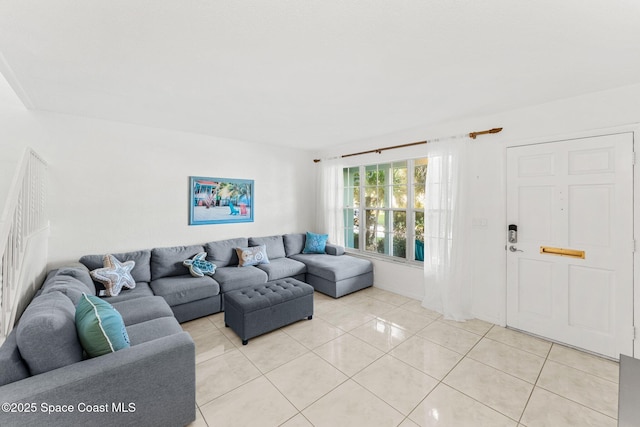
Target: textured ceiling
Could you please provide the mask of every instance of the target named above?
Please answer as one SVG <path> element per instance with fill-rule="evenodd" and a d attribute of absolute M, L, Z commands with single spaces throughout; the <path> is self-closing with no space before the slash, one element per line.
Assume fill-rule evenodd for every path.
<path fill-rule="evenodd" d="M 495 112 L 640 82 L 640 0 L 483 0 L 317 0 L 244 0 L 240 1 L 114 0 L 1 0 L 0 5 L 0 71 L 23 102 L 30 108 L 187 131 L 257 142 L 313 149 L 405 129 Z"/>

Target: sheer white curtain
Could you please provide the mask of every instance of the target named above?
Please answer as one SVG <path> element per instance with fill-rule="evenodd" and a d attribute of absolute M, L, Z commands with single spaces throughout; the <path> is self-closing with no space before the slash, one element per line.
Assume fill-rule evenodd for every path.
<path fill-rule="evenodd" d="M 318 204 L 316 222 L 317 232 L 329 235 L 328 241 L 334 244 L 344 245 L 344 219 L 343 206 L 344 202 L 343 187 L 343 169 L 342 158 L 322 160 L 318 165 L 319 169 L 317 174 Z"/>
<path fill-rule="evenodd" d="M 442 313 L 445 318 L 461 321 L 471 318 L 472 286 L 470 270 L 469 249 L 471 226 L 471 219 L 466 216 L 466 206 L 469 200 L 468 187 L 467 164 L 469 138 L 462 138 L 453 140 L 429 143 L 427 149 L 428 160 L 425 197 L 425 246 L 424 275 L 425 295 L 421 306 Z"/>

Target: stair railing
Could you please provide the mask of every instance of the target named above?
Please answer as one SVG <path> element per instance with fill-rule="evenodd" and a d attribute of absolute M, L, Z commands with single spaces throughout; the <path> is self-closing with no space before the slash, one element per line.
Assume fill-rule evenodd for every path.
<path fill-rule="evenodd" d="M 11 185 L 0 220 L 0 343 L 3 342 L 26 306 L 26 300 L 33 296 L 46 266 L 48 226 L 49 221 L 46 210 L 46 200 L 47 164 L 34 150 L 27 148 Z"/>

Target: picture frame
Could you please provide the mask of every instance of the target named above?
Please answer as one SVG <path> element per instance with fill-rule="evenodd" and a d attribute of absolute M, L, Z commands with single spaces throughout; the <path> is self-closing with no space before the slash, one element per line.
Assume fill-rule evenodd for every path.
<path fill-rule="evenodd" d="M 254 180 L 195 176 L 189 176 L 189 225 L 197 225 L 254 222 Z"/>

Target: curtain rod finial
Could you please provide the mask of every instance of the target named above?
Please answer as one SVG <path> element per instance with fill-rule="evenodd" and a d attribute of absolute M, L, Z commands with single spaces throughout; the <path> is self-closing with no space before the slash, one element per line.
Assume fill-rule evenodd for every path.
<path fill-rule="evenodd" d="M 469 138 L 474 139 L 476 139 L 477 136 L 487 134 L 492 134 L 500 132 L 504 128 L 494 128 L 492 129 L 483 131 L 473 132 L 472 132 L 468 134 Z"/>

